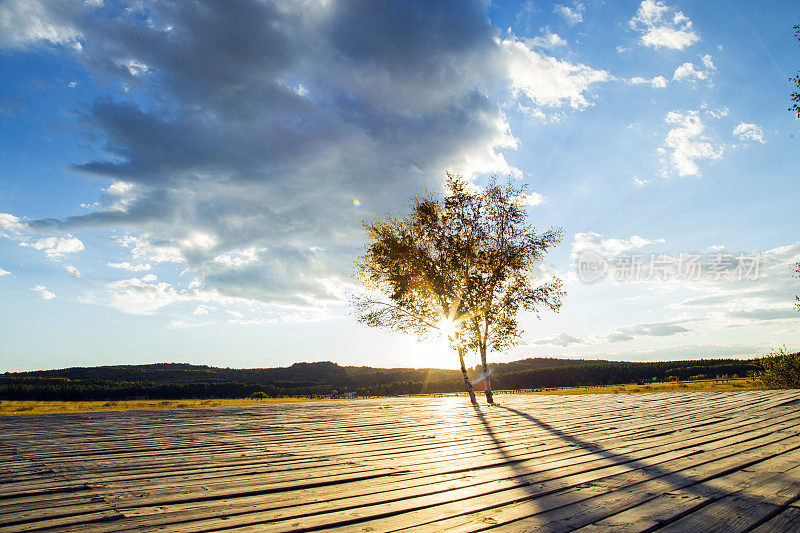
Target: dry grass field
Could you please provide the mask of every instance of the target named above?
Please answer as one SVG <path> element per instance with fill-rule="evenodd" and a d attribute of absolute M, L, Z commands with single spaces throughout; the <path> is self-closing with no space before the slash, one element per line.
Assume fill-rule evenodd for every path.
<path fill-rule="evenodd" d="M 498 406 L 473 408 L 464 397 L 420 397 L 365 399 L 354 402 L 310 402 L 5 417 L 0 418 L 0 531 L 183 532 L 218 531 L 486 531 L 727 531 L 800 531 L 800 391 L 766 391 L 567 395 L 498 394 Z"/>
<path fill-rule="evenodd" d="M 280 403 L 291 403 L 321 401 L 304 398 L 270 398 L 261 400 L 251 399 L 197 399 L 175 400 L 131 400 L 107 401 L 0 401 L 0 416 L 8 416 L 92 412 L 161 409 L 172 409 L 254 405 Z M 580 387 L 535 391 L 526 391 L 519 394 L 550 395 L 610 394 L 656 392 L 695 392 L 700 391 L 713 392 L 753 390 L 763 390 L 763 386 L 751 380 L 741 379 L 722 381 L 696 381 L 655 383 L 643 385 L 614 385 L 598 387 Z"/>
<path fill-rule="evenodd" d="M 32 415 L 47 414 L 114 411 L 198 408 L 228 406 L 238 406 L 283 403 L 297 403 L 313 401 L 305 398 L 268 398 L 266 399 L 196 399 L 174 400 L 131 400 L 109 401 L 11 401 L 5 400 L 0 403 L 0 416 Z"/>
<path fill-rule="evenodd" d="M 651 392 L 723 392 L 753 390 L 765 390 L 764 386 L 757 381 L 746 379 L 731 379 L 726 380 L 679 381 L 673 382 L 658 382 L 641 385 L 632 384 L 591 387 L 576 387 L 526 392 L 524 394 L 552 394 L 565 395 L 588 394 L 631 394 Z"/>

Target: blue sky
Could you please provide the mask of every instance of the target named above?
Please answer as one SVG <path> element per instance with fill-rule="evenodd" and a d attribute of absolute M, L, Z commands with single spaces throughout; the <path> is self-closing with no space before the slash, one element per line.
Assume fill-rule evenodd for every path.
<path fill-rule="evenodd" d="M 518 347 L 490 357 L 503 361 L 538 356 L 647 360 L 754 355 L 780 345 L 800 348 L 794 297 L 800 286 L 790 267 L 800 260 L 797 159 L 800 122 L 789 110 L 790 78 L 800 67 L 800 49 L 791 27 L 800 21 L 800 2 L 419 2 L 173 2 L 0 2 L 0 360 L 3 371 L 171 360 L 234 367 L 278 366 L 298 361 L 332 360 L 344 364 L 455 367 L 457 360 L 441 341 L 422 342 L 357 325 L 346 304 L 354 290 L 353 261 L 363 243 L 362 220 L 401 212 L 409 197 L 424 188 L 441 191 L 446 170 L 462 173 L 479 186 L 492 174 L 531 185 L 528 213 L 537 228 L 563 227 L 564 239 L 534 274 L 563 278 L 567 294 L 560 314 L 523 317 L 524 334 Z M 605 269 L 603 278 L 588 284 L 581 263 L 589 256 Z M 700 267 L 698 276 L 679 270 L 687 257 Z M 668 267 L 657 275 L 648 265 L 657 260 Z"/>

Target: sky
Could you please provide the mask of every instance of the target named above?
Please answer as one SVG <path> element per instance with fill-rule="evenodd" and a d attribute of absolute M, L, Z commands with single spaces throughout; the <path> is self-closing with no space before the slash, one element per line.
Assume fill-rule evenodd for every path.
<path fill-rule="evenodd" d="M 567 293 L 560 313 L 523 314 L 520 344 L 489 358 L 498 362 L 541 356 L 643 361 L 756 355 L 782 345 L 800 349 L 793 264 L 800 261 L 800 217 L 797 161 L 800 121 L 788 109 L 800 52 L 792 27 L 800 21 L 800 1 L 574 2 L 251 1 L 137 2 L 7 0 L 0 4 L 0 371 L 180 361 L 226 367 L 263 367 L 324 360 L 350 365 L 456 368 L 458 358 L 436 337 L 424 342 L 357 324 L 347 301 L 359 288 L 352 265 L 365 241 L 361 222 L 403 213 L 409 197 L 424 190 L 442 193 L 446 171 L 462 174 L 478 188 L 492 175 L 530 187 L 525 210 L 537 229 L 563 228 L 564 239 L 534 271 L 536 279 L 561 278 Z"/>

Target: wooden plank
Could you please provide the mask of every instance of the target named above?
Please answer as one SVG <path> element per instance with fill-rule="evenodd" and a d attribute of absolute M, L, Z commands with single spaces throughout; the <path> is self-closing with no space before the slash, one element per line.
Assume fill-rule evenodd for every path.
<path fill-rule="evenodd" d="M 706 531 L 724 529 L 731 532 L 748 531 L 778 513 L 790 503 L 800 498 L 800 486 L 797 482 L 799 469 L 795 468 L 784 472 L 772 472 L 773 476 L 723 497 L 687 516 L 665 526 L 662 530 L 666 532 L 695 531 Z"/>
<path fill-rule="evenodd" d="M 682 458 L 670 464 L 659 466 L 660 471 L 644 472 L 629 469 L 606 479 L 608 486 L 598 485 L 582 475 L 578 476 L 574 483 L 564 483 L 567 479 L 547 480 L 525 488 L 490 494 L 471 500 L 463 500 L 436 508 L 418 510 L 413 513 L 406 513 L 381 520 L 382 528 L 384 523 L 392 528 L 406 528 L 410 524 L 420 524 L 418 528 L 408 528 L 409 531 L 421 531 L 455 529 L 461 531 L 479 530 L 486 526 L 486 516 L 492 516 L 492 525 L 509 524 L 508 531 L 526 531 L 539 528 L 543 529 L 556 528 L 567 514 L 545 515 L 549 511 L 561 509 L 570 504 L 577 504 L 590 498 L 596 498 L 632 484 L 638 484 L 638 494 L 646 494 L 652 491 L 653 495 L 700 482 L 705 478 L 727 470 L 766 453 L 772 455 L 787 445 L 778 443 L 762 451 L 757 448 L 753 451 L 733 454 L 726 458 L 705 463 L 702 468 L 689 458 Z M 591 508 L 575 507 L 570 512 L 586 512 Z M 681 473 L 688 468 L 696 471 L 685 475 Z M 450 515 L 459 515 L 451 519 L 439 520 Z M 342 530 L 346 530 L 351 526 L 344 524 Z M 669 475 L 673 478 L 661 479 Z M 800 447 L 800 443 L 791 444 Z M 365 526 L 373 525 L 365 522 Z"/>
<path fill-rule="evenodd" d="M 752 530 L 752 533 L 783 533 L 796 531 L 800 530 L 800 508 L 791 506 L 781 508 L 777 514 Z"/>
<path fill-rule="evenodd" d="M 0 420 L 0 476 L 0 527 L 37 529 L 46 526 L 65 531 L 165 530 L 173 532 L 241 528 L 257 531 L 325 528 L 336 523 L 344 530 L 371 527 L 378 531 L 409 527 L 424 531 L 451 527 L 466 530 L 498 526 L 519 530 L 560 522 L 575 527 L 620 524 L 638 512 L 662 518 L 652 524 L 668 525 L 692 518 L 712 523 L 725 519 L 724 508 L 745 509 L 765 496 L 741 488 L 756 482 L 786 493 L 783 503 L 764 505 L 747 527 L 793 516 L 788 510 L 800 478 L 793 466 L 798 463 L 799 391 L 750 391 L 739 393 L 640 394 L 579 397 L 498 395 L 499 407 L 474 410 L 464 398 L 409 398 L 225 408 L 43 416 Z M 767 468 L 781 461 L 781 474 Z"/>
<path fill-rule="evenodd" d="M 535 461 L 537 465 L 537 469 L 555 469 L 562 468 L 564 464 L 578 464 L 585 461 L 576 460 L 579 456 L 574 454 L 571 456 L 567 456 L 561 459 L 562 464 L 554 463 L 543 458 Z M 685 441 L 682 443 L 675 443 L 670 439 L 664 446 L 676 448 L 689 445 L 704 444 L 708 444 L 715 441 L 718 446 L 725 445 L 726 439 L 713 439 L 709 441 Z M 581 453 L 583 457 L 591 458 L 595 458 L 594 452 L 582 451 Z M 662 450 L 650 446 L 643 449 L 648 449 L 652 454 Z M 502 467 L 506 465 L 507 461 L 497 461 L 497 466 Z M 477 466 L 484 468 L 487 466 L 485 462 Z M 169 500 L 156 500 L 160 504 L 164 503 Z M 792 424 L 792 421 L 787 421 L 786 424 Z M 208 494 L 208 492 L 204 492 L 200 494 Z M 745 433 L 738 436 L 748 435 Z M 732 438 L 739 438 L 737 436 Z"/>

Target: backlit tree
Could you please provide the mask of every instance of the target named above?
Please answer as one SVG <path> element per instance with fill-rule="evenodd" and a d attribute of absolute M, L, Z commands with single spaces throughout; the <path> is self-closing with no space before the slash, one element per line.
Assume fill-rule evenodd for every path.
<path fill-rule="evenodd" d="M 520 311 L 559 310 L 563 293 L 560 279 L 550 276 L 536 277 L 537 268 L 548 250 L 561 240 L 561 229 L 550 229 L 540 234 L 527 221 L 525 209 L 526 190 L 511 184 L 501 185 L 494 179 L 484 189 L 472 188 L 462 177 L 447 173 L 447 194 L 443 199 L 432 195 L 411 198 L 408 214 L 401 218 L 388 217 L 364 224 L 368 239 L 363 255 L 357 261 L 358 272 L 366 289 L 372 292 L 354 298 L 354 305 L 359 322 L 425 337 L 434 333 L 445 333 L 458 354 L 465 385 L 472 401 L 476 401 L 464 362 L 465 351 L 472 348 L 480 353 L 483 374 L 482 381 L 488 403 L 493 402 L 486 352 L 501 350 L 516 343 L 522 333 L 517 316 Z"/>

